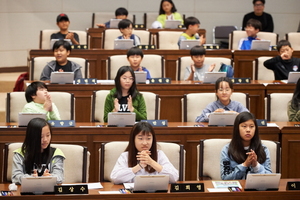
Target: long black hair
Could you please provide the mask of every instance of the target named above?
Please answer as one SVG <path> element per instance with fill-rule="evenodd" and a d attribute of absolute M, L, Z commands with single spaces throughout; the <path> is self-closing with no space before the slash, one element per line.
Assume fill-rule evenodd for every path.
<path fill-rule="evenodd" d="M 129 71 L 131 74 L 131 75 L 133 78 L 132 86 L 130 88 L 128 92 L 128 95 L 131 95 L 132 99 L 136 97 L 139 93 L 136 86 L 135 75 L 133 69 L 129 66 L 124 66 L 120 67 L 115 78 L 115 82 L 116 92 L 114 95 L 115 98 L 120 99 L 122 98 L 122 88 L 120 79 L 123 74 Z"/>
<path fill-rule="evenodd" d="M 173 5 L 172 6 L 171 12 L 174 13 L 178 10 L 176 9 L 175 5 L 172 0 L 162 0 L 160 4 L 159 15 L 164 14 L 165 14 L 165 12 L 162 7 L 163 2 L 167 1 L 168 2 Z"/>
<path fill-rule="evenodd" d="M 291 107 L 296 110 L 299 110 L 300 106 L 300 77 L 297 82 L 296 86 L 291 102 Z"/>

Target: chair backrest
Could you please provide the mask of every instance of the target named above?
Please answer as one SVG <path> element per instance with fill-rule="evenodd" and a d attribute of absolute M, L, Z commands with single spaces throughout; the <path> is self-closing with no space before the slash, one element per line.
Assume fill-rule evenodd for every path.
<path fill-rule="evenodd" d="M 159 31 L 158 34 L 158 39 L 157 37 L 158 45 L 157 49 L 179 49 L 178 42 L 178 40 L 180 36 L 182 33 L 181 31 Z"/>
<path fill-rule="evenodd" d="M 74 116 L 75 110 L 75 101 L 74 94 L 65 92 L 49 92 L 52 100 L 58 108 L 61 119 L 62 120 L 74 120 L 75 118 L 75 114 Z M 21 113 L 23 108 L 27 102 L 25 96 L 25 92 L 10 92 L 12 93 L 7 93 L 6 104 L 6 122 L 18 122 L 18 114 L 20 111 Z"/>
<path fill-rule="evenodd" d="M 226 40 L 229 40 L 229 34 L 233 31 L 238 29 L 237 26 L 215 26 L 213 29 L 213 42 L 214 44 L 218 42 L 215 41 L 218 39 Z"/>
<path fill-rule="evenodd" d="M 148 29 L 153 28 L 151 27 L 153 22 L 156 21 L 157 17 L 158 17 L 158 13 L 145 13 L 146 17 L 145 15 L 146 19 L 146 28 Z"/>
<path fill-rule="evenodd" d="M 289 121 L 288 118 L 287 111 L 288 107 L 287 109 L 288 102 L 292 99 L 293 93 L 272 93 L 267 95 L 267 109 L 266 107 L 267 119 L 269 121 L 278 121 L 285 122 Z"/>
<path fill-rule="evenodd" d="M 64 183 L 76 183 L 88 182 L 89 167 L 90 161 L 89 156 L 90 158 L 90 154 L 87 150 L 87 147 L 82 146 L 78 145 L 66 144 L 51 144 L 51 146 L 57 148 L 61 149 L 65 156 L 64 165 Z M 23 143 L 6 143 L 5 146 L 4 151 L 3 174 L 3 182 L 11 182 L 13 157 L 14 154 L 13 151 L 21 147 Z"/>
<path fill-rule="evenodd" d="M 50 39 L 52 34 L 55 33 L 59 32 L 59 30 L 47 29 L 40 31 L 40 37 L 39 48 L 42 49 L 50 49 L 50 43 L 51 39 Z M 77 33 L 79 37 L 79 41 L 81 45 L 87 45 L 87 33 L 86 31 L 76 30 L 69 30 L 69 32 L 73 32 Z"/>
<path fill-rule="evenodd" d="M 177 70 L 176 73 L 177 80 L 184 80 L 184 76 L 186 67 L 191 65 L 193 63 L 193 59 L 192 61 L 191 56 L 186 56 L 184 57 L 179 57 L 177 61 L 176 62 L 177 67 L 176 70 Z M 218 72 L 221 66 L 221 63 L 223 63 L 227 65 L 232 65 L 232 59 L 219 57 L 205 57 L 204 65 L 205 64 L 207 65 L 216 64 L 214 71 Z"/>
<path fill-rule="evenodd" d="M 31 59 L 30 70 L 30 80 L 40 80 L 41 74 L 44 68 L 47 64 L 48 63 L 55 59 L 55 57 L 48 56 L 46 57 L 34 57 Z M 73 57 L 68 57 L 68 61 L 69 60 L 78 64 L 82 67 L 81 70 L 81 71 L 83 78 L 88 78 L 89 76 L 89 64 L 87 60 L 83 58 Z"/>
<path fill-rule="evenodd" d="M 152 79 L 153 78 L 160 78 L 164 77 L 164 73 L 165 69 L 164 65 L 165 61 L 163 56 L 159 55 L 148 54 L 144 54 L 143 61 L 142 59 L 141 65 L 149 70 Z M 121 66 L 128 65 L 129 65 L 129 63 L 127 59 L 127 55 L 116 55 L 108 57 L 107 64 L 107 78 L 110 79 L 114 79 L 116 75 L 118 70 Z"/>
<path fill-rule="evenodd" d="M 230 143 L 231 139 L 206 139 L 200 141 L 200 143 L 197 147 L 197 179 L 200 180 L 205 177 L 209 177 L 213 180 L 221 180 L 220 169 L 220 158 L 222 149 L 226 144 Z M 270 153 L 271 169 L 273 173 L 280 173 L 280 146 L 279 142 L 277 142 L 266 140 L 262 140 L 262 144 L 263 144 L 269 149 Z"/>
<path fill-rule="evenodd" d="M 114 19 L 116 17 L 114 12 L 96 12 L 92 14 L 92 23 L 91 27 L 93 28 L 97 28 L 99 27 L 95 25 L 97 24 L 103 24 L 107 22 L 108 21 L 110 21 L 110 19 Z M 128 14 L 127 18 L 133 22 L 134 25 L 135 23 L 135 15 L 131 14 Z"/>
<path fill-rule="evenodd" d="M 300 39 L 300 33 L 298 32 L 291 32 L 286 34 L 286 39 L 290 42 L 293 49 L 296 50 L 300 50 L 300 42 L 299 37 Z M 300 27 L 300 22 L 299 24 L 299 29 Z"/>
<path fill-rule="evenodd" d="M 182 121 L 187 122 L 195 122 L 196 117 L 199 116 L 209 103 L 210 103 L 216 100 L 216 94 L 214 93 L 191 93 L 189 94 L 185 94 L 183 99 L 182 100 L 182 112 L 183 116 L 182 117 Z M 244 106 L 249 109 L 249 95 L 244 93 L 237 92 L 233 92 L 231 96 L 231 100 L 237 101 L 241 103 Z"/>
<path fill-rule="evenodd" d="M 255 73 L 252 73 L 256 76 L 252 79 L 255 80 L 275 80 L 274 73 L 273 71 L 268 69 L 263 65 L 264 61 L 265 61 L 272 58 L 273 57 L 269 57 L 263 56 L 256 58 L 253 62 L 253 69 L 255 69 Z"/>
<path fill-rule="evenodd" d="M 102 143 L 100 150 L 99 148 L 100 171 L 100 180 L 101 182 L 106 181 L 111 181 L 110 176 L 111 172 L 113 169 L 118 159 L 122 152 L 124 152 L 127 146 L 128 146 L 128 142 L 126 141 L 114 141 L 116 142 Z M 170 161 L 179 172 L 179 181 L 183 181 L 184 179 L 185 159 L 185 151 L 183 145 L 176 144 L 174 143 L 158 142 L 158 149 L 162 150 L 166 155 Z"/>

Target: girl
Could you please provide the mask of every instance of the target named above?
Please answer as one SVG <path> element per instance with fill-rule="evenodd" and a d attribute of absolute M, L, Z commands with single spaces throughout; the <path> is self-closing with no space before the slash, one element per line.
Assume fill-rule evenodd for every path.
<path fill-rule="evenodd" d="M 266 146 L 262 145 L 259 136 L 258 127 L 254 115 L 248 112 L 241 112 L 236 118 L 234 123 L 233 134 L 231 142 L 223 147 L 221 154 L 220 167 L 221 176 L 222 180 L 226 180 L 245 179 L 248 172 L 251 173 L 265 174 L 272 173 L 271 169 L 270 158 L 270 154 L 268 149 Z"/>
<path fill-rule="evenodd" d="M 169 175 L 169 180 L 171 184 L 175 182 L 179 179 L 178 171 L 170 162 L 162 150 L 157 150 L 157 146 L 155 133 L 152 127 L 149 123 L 145 122 L 140 122 L 135 124 L 131 131 L 128 145 L 125 151 L 121 154 L 116 163 L 111 173 L 111 178 L 115 184 L 119 184 L 127 182 L 133 182 L 136 175 Z"/>
<path fill-rule="evenodd" d="M 138 121 L 142 120 L 147 119 L 146 107 L 144 99 L 142 95 L 138 91 L 136 87 L 135 76 L 134 72 L 130 66 L 122 66 L 118 71 L 115 80 L 115 88 L 113 88 L 107 96 L 105 101 L 104 112 L 104 122 L 107 122 L 108 118 L 108 112 L 136 112 L 136 120 Z"/>
<path fill-rule="evenodd" d="M 201 115 L 197 117 L 195 121 L 198 122 L 208 122 L 208 118 L 210 113 L 215 112 L 225 112 L 223 111 L 236 112 L 238 113 L 246 111 L 250 111 L 240 103 L 236 101 L 232 101 L 230 98 L 232 94 L 233 90 L 233 84 L 230 78 L 226 77 L 220 77 L 216 82 L 215 87 L 215 91 L 217 99 L 217 100 L 211 103 L 203 110 Z"/>
<path fill-rule="evenodd" d="M 288 109 L 287 113 L 289 118 L 289 121 L 294 121 L 299 122 L 300 120 L 300 79 L 298 79 L 294 93 L 291 101 L 288 102 Z"/>
<path fill-rule="evenodd" d="M 56 148 L 50 147 L 52 132 L 50 124 L 42 118 L 35 118 L 29 121 L 27 128 L 25 139 L 22 147 L 14 151 L 12 171 L 12 182 L 14 183 L 21 184 L 21 178 L 24 177 L 35 176 L 53 176 L 57 177 L 57 183 L 61 184 L 64 178 L 63 169 L 63 164 L 65 157 L 63 153 L 60 149 Z"/>

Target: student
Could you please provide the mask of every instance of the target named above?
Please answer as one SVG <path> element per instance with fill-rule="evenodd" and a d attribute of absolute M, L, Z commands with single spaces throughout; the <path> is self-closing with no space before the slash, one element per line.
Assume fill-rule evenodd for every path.
<path fill-rule="evenodd" d="M 110 176 L 114 184 L 120 184 L 124 183 L 133 182 L 136 175 L 169 175 L 169 183 L 174 183 L 179 179 L 178 171 L 171 163 L 163 151 L 157 149 L 156 136 L 154 130 L 150 124 L 146 122 L 140 122 L 135 124 L 131 131 L 129 138 L 129 143 L 125 151 L 121 154 L 116 163 L 112 171 Z"/>
<path fill-rule="evenodd" d="M 204 39 L 203 35 L 199 36 L 198 31 L 200 27 L 200 22 L 197 18 L 193 17 L 187 17 L 184 22 L 184 26 L 186 27 L 186 31 L 180 35 L 178 42 L 178 46 L 180 46 L 181 41 L 186 40 L 199 40 L 199 45 L 201 45 L 205 43 L 205 37 Z"/>
<path fill-rule="evenodd" d="M 300 120 L 300 77 L 297 82 L 295 90 L 292 98 L 291 101 L 288 102 L 288 108 L 287 112 L 289 119 L 289 121 L 299 122 Z"/>
<path fill-rule="evenodd" d="M 274 28 L 273 20 L 271 15 L 268 13 L 264 12 L 265 2 L 265 0 L 253 0 L 253 6 L 254 12 L 251 12 L 245 15 L 243 19 L 243 30 L 245 29 L 247 22 L 250 19 L 254 19 L 260 21 L 262 25 L 262 27 L 261 31 L 268 32 L 273 32 Z"/>
<path fill-rule="evenodd" d="M 60 40 L 66 39 L 70 39 L 72 44 L 75 45 L 76 45 L 80 44 L 79 39 L 79 37 L 77 33 L 69 32 L 68 28 L 69 28 L 70 23 L 69 19 L 67 15 L 63 13 L 62 13 L 58 15 L 56 20 L 57 22 L 57 26 L 58 26 L 60 30 L 58 33 L 54 33 L 52 34 L 50 39 L 62 39 Z"/>
<path fill-rule="evenodd" d="M 57 184 L 61 184 L 64 179 L 64 168 L 63 170 L 65 156 L 61 150 L 50 146 L 51 142 L 52 133 L 51 126 L 48 122 L 41 118 L 34 118 L 29 122 L 27 127 L 25 139 L 23 143 L 22 147 L 14 151 L 13 161 L 12 168 L 12 182 L 17 184 L 21 184 L 21 178 L 26 177 L 48 176 L 52 176 L 57 177 Z"/>
<path fill-rule="evenodd" d="M 214 69 L 216 64 L 213 64 L 209 66 L 205 64 L 204 65 L 206 51 L 204 47 L 202 46 L 196 45 L 198 46 L 194 46 L 190 51 L 191 58 L 193 61 L 193 63 L 189 66 L 187 66 L 185 72 L 184 76 L 184 80 L 199 81 L 203 81 L 205 72 L 212 72 Z"/>
<path fill-rule="evenodd" d="M 272 173 L 271 169 L 270 156 L 269 150 L 266 146 L 261 143 L 259 136 L 259 132 L 256 120 L 253 114 L 246 112 L 241 112 L 236 118 L 234 123 L 232 139 L 230 143 L 224 146 L 221 153 L 220 166 L 220 171 L 222 180 L 233 180 L 246 179 L 247 173 L 256 174 L 268 174 Z"/>
<path fill-rule="evenodd" d="M 239 43 L 238 49 L 241 50 L 249 50 L 251 49 L 251 45 L 253 40 L 261 40 L 257 37 L 257 33 L 261 30 L 261 22 L 257 20 L 253 19 L 250 19 L 249 21 L 248 19 L 245 29 L 248 37 L 246 38 L 242 38 Z"/>
<path fill-rule="evenodd" d="M 149 71 L 144 67 L 140 66 L 140 64 L 142 61 L 144 56 L 143 52 L 140 48 L 136 47 L 133 47 L 127 51 L 127 58 L 130 64 L 130 67 L 135 71 L 143 71 L 147 72 L 147 79 L 151 79 L 151 76 Z"/>
<path fill-rule="evenodd" d="M 181 20 L 182 25 L 183 24 L 183 20 L 180 14 L 178 13 L 176 8 L 175 5 L 172 0 L 162 0 L 160 4 L 159 12 L 159 16 L 157 17 L 157 21 L 156 21 L 152 24 L 152 28 L 165 28 L 165 21 L 168 20 Z"/>
<path fill-rule="evenodd" d="M 293 48 L 291 46 L 290 42 L 286 40 L 282 40 L 277 43 L 278 56 L 275 57 L 265 61 L 264 64 L 265 67 L 271 70 L 273 70 L 275 76 L 275 80 L 281 80 L 288 79 L 289 72 L 299 72 L 300 70 L 300 58 L 298 58 L 292 57 L 293 52 Z"/>
<path fill-rule="evenodd" d="M 130 66 L 122 66 L 118 71 L 115 80 L 115 88 L 113 88 L 107 96 L 105 101 L 104 112 L 104 122 L 108 122 L 108 112 L 136 112 L 136 121 L 144 120 L 147 119 L 146 104 L 143 96 L 138 91 L 136 87 L 135 76 L 134 72 Z"/>
<path fill-rule="evenodd" d="M 47 64 L 44 68 L 41 74 L 40 80 L 50 80 L 51 74 L 51 73 L 56 71 L 61 72 L 74 72 L 74 79 L 81 78 L 82 78 L 81 67 L 80 65 L 67 59 L 71 52 L 71 47 L 69 43 L 66 41 L 60 40 L 56 42 L 55 42 L 52 49 L 56 60 L 54 60 L 48 63 Z"/>
<path fill-rule="evenodd" d="M 127 19 L 128 13 L 127 9 L 122 7 L 118 8 L 115 11 L 115 18 L 118 19 Z M 107 22 L 103 24 L 95 24 L 99 27 L 110 28 L 110 21 Z"/>
<path fill-rule="evenodd" d="M 120 31 L 123 34 L 116 39 L 133 39 L 133 45 L 135 46 L 140 45 L 140 39 L 137 35 L 133 34 L 132 35 L 133 27 L 133 23 L 128 19 L 124 19 L 119 22 L 118 27 Z"/>
<path fill-rule="evenodd" d="M 61 120 L 60 115 L 58 110 L 55 104 L 52 102 L 50 94 L 48 93 L 48 89 L 45 83 L 36 81 L 37 82 L 32 82 L 26 89 L 25 93 L 26 101 L 28 102 L 24 107 L 22 111 L 24 113 L 45 113 L 47 117 L 47 120 Z"/>
<path fill-rule="evenodd" d="M 210 113 L 215 112 L 222 112 L 227 111 L 231 112 L 240 113 L 245 111 L 249 112 L 250 111 L 239 102 L 231 100 L 230 98 L 232 94 L 233 90 L 233 84 L 230 78 L 226 77 L 220 77 L 216 82 L 215 87 L 215 91 L 217 99 L 217 100 L 207 105 L 207 107 L 203 110 L 201 115 L 197 117 L 195 121 L 198 122 L 208 122 Z"/>

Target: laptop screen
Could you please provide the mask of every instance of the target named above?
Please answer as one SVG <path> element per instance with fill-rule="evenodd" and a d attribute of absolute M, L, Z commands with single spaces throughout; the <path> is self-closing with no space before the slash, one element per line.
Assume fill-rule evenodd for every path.
<path fill-rule="evenodd" d="M 270 48 L 270 42 L 271 44 L 270 40 L 253 40 L 251 44 L 251 50 L 269 50 Z"/>
<path fill-rule="evenodd" d="M 63 84 L 68 83 L 73 84 L 74 78 L 74 72 L 52 72 L 51 75 L 50 79 L 50 83 L 56 83 Z"/>
<path fill-rule="evenodd" d="M 178 48 L 182 49 L 186 49 L 189 50 L 195 46 L 200 44 L 199 40 L 182 40 L 180 43 L 180 47 Z"/>
<path fill-rule="evenodd" d="M 154 176 L 149 175 L 145 176 L 141 175 L 142 176 L 136 175 L 138 176 L 135 176 L 133 193 L 134 192 L 167 192 L 168 190 L 169 179 L 169 175 L 152 175 Z"/>
<path fill-rule="evenodd" d="M 108 113 L 108 126 L 118 126 L 118 127 L 133 126 L 135 124 L 136 114 L 137 113 L 131 112 L 112 112 Z"/>
<path fill-rule="evenodd" d="M 42 118 L 46 120 L 46 114 L 44 113 L 19 113 L 18 118 L 18 124 L 20 127 L 24 127 L 28 125 L 29 121 L 34 118 Z"/>
<path fill-rule="evenodd" d="M 39 194 L 50 193 L 54 193 L 54 186 L 55 186 L 57 181 L 57 177 L 49 176 L 44 176 L 40 177 L 22 177 L 22 181 L 21 194 Z"/>
<path fill-rule="evenodd" d="M 281 174 L 247 174 L 247 176 L 245 186 L 245 191 L 254 190 L 278 190 L 279 186 L 280 178 L 281 178 Z"/>
<path fill-rule="evenodd" d="M 133 43 L 134 42 L 133 39 L 115 39 L 114 44 L 114 49 L 129 49 L 133 47 L 134 46 Z"/>
<path fill-rule="evenodd" d="M 166 20 L 165 23 L 165 28 L 173 29 L 177 29 L 178 27 L 179 24 L 180 26 L 181 22 L 180 20 Z"/>
<path fill-rule="evenodd" d="M 210 113 L 209 118 L 209 126 L 232 126 L 237 115 L 238 114 L 234 112 L 230 112 L 224 111 L 226 112 L 218 112 Z"/>

